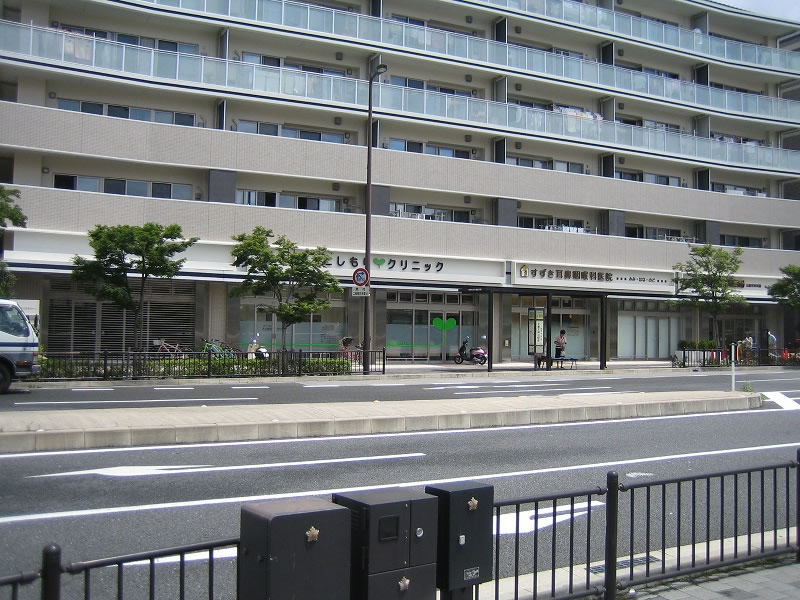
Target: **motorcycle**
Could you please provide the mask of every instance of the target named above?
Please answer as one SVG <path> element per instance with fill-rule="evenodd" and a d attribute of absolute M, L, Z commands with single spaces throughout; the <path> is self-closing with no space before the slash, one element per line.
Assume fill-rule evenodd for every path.
<path fill-rule="evenodd" d="M 247 352 L 248 358 L 253 359 L 267 360 L 270 356 L 269 351 L 265 347 L 260 345 L 257 339 L 254 339 L 248 346 Z"/>
<path fill-rule="evenodd" d="M 482 347 L 474 347 L 467 350 L 469 342 L 469 336 L 462 343 L 458 350 L 458 354 L 454 358 L 454 362 L 459 365 L 463 362 L 471 362 L 474 364 L 484 365 L 488 359 L 488 354 Z"/>

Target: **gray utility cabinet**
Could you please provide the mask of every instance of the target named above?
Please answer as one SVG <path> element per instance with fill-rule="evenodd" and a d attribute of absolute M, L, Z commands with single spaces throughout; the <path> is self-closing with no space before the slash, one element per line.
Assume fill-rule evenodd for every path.
<path fill-rule="evenodd" d="M 436 590 L 437 520 L 438 516 L 437 497 L 403 488 L 338 494 L 333 495 L 333 501 L 349 509 L 352 517 L 352 575 L 352 600 L 436 600 Z"/>
<path fill-rule="evenodd" d="M 238 600 L 350 600 L 350 510 L 319 498 L 288 499 L 242 505 L 241 512 L 240 541 L 238 556 Z"/>
<path fill-rule="evenodd" d="M 494 494 L 494 486 L 472 481 L 439 484 L 426 486 L 425 491 L 438 497 L 439 519 L 437 569 L 437 586 L 444 592 L 465 589 L 492 579 L 492 525 Z"/>

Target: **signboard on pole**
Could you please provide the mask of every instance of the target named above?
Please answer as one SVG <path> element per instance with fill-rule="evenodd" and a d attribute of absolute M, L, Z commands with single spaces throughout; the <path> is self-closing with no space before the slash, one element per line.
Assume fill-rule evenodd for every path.
<path fill-rule="evenodd" d="M 358 286 L 360 287 L 351 288 L 351 297 L 369 297 L 370 293 L 370 289 L 369 286 Z"/>
<path fill-rule="evenodd" d="M 359 287 L 363 287 L 369 285 L 370 276 L 368 271 L 364 267 L 359 267 L 354 270 L 352 278 L 355 285 Z"/>

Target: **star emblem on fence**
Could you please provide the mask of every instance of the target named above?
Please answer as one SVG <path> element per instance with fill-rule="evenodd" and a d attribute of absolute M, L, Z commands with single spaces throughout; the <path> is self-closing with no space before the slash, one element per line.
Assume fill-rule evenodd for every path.
<path fill-rule="evenodd" d="M 308 542 L 314 542 L 318 541 L 320 531 L 312 525 L 309 530 L 305 532 L 306 537 Z"/>
<path fill-rule="evenodd" d="M 399 579 L 398 585 L 399 591 L 408 591 L 410 584 L 410 579 L 404 576 L 400 581 Z"/>
<path fill-rule="evenodd" d="M 476 498 L 472 497 L 471 498 L 468 502 L 468 506 L 470 511 L 474 511 L 477 510 L 478 505 L 478 501 Z"/>

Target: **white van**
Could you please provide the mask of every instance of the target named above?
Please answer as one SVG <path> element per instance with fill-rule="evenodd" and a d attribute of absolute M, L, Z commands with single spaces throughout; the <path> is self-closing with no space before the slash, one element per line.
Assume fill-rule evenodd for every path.
<path fill-rule="evenodd" d="M 25 378 L 39 373 L 41 367 L 37 362 L 39 350 L 39 344 L 38 333 L 18 304 L 11 300 L 0 299 L 0 393 L 7 393 L 12 380 Z"/>

